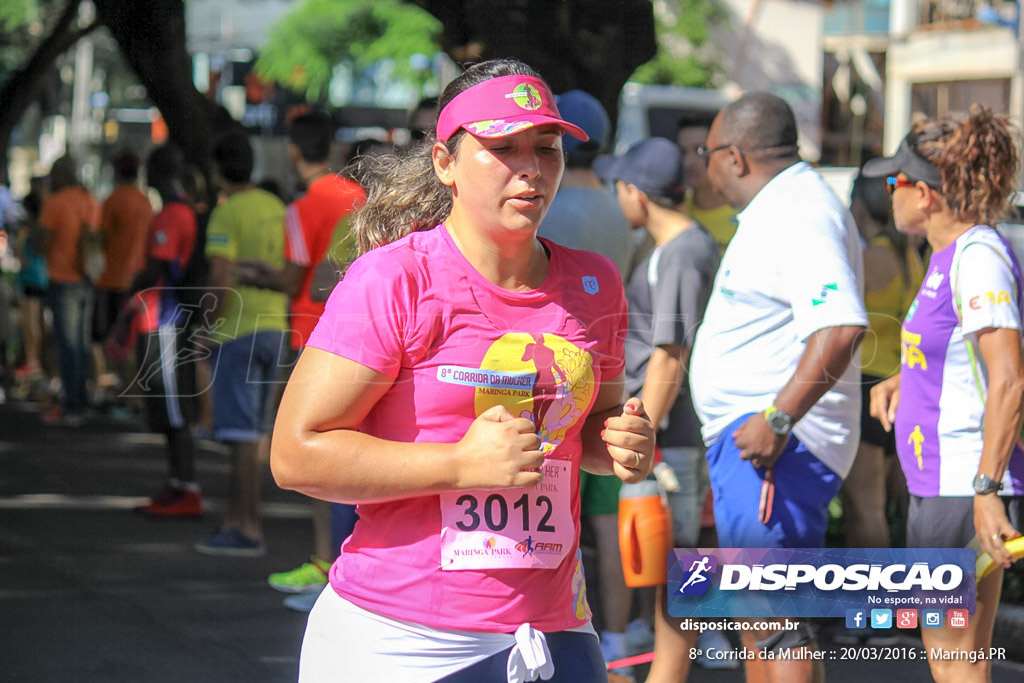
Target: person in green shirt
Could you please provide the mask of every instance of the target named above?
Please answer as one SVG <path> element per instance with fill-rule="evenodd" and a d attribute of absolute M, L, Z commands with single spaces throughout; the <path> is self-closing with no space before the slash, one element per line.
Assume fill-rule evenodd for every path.
<path fill-rule="evenodd" d="M 214 438 L 229 445 L 232 453 L 231 493 L 226 516 L 217 531 L 194 547 L 201 554 L 228 556 L 258 556 L 265 553 L 259 511 L 262 462 L 259 456 L 260 442 L 268 438 L 273 424 L 275 385 L 280 379 L 288 327 L 287 294 L 238 284 L 235 272 L 236 261 L 260 261 L 276 269 L 284 268 L 284 204 L 275 195 L 254 187 L 250 181 L 255 159 L 247 135 L 240 131 L 227 134 L 214 147 L 215 178 L 227 198 L 213 210 L 209 223 L 205 252 L 210 262 L 208 288 L 216 303 L 199 332 L 212 351 L 214 420 Z"/>

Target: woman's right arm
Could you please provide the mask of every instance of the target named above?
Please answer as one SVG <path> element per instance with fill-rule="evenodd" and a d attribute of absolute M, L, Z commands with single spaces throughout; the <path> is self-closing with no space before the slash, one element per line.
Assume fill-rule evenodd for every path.
<path fill-rule="evenodd" d="M 900 396 L 900 374 L 896 374 L 873 387 L 870 393 L 870 415 L 878 419 L 881 423 L 886 432 L 892 431 Z"/>
<path fill-rule="evenodd" d="M 500 406 L 480 414 L 460 441 L 454 444 L 393 442 L 356 431 L 376 403 L 391 389 L 395 379 L 338 355 L 308 346 L 303 352 L 284 393 L 275 424 L 271 452 L 271 468 L 278 485 L 322 500 L 350 503 L 377 502 L 461 489 L 533 486 L 542 478 L 538 471 L 544 459 L 533 424 L 528 419 L 516 418 Z"/>

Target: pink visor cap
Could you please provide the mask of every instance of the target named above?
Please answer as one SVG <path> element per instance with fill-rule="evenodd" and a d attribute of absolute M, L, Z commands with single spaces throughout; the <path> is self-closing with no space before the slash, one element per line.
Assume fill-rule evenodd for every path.
<path fill-rule="evenodd" d="M 452 99 L 440 113 L 436 131 L 437 139 L 445 143 L 461 128 L 478 137 L 497 138 L 509 136 L 535 126 L 554 123 L 565 132 L 583 141 L 589 140 L 587 134 L 580 128 L 562 119 L 555 105 L 555 99 L 548 86 L 540 79 L 528 76 L 513 75 L 490 79 L 469 88 Z"/>

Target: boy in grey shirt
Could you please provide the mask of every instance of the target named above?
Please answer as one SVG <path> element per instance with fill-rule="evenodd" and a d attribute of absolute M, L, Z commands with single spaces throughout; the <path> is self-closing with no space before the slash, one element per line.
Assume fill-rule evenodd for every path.
<path fill-rule="evenodd" d="M 719 262 L 719 247 L 702 225 L 676 209 L 683 192 L 682 158 L 677 144 L 664 138 L 649 138 L 638 143 L 620 157 L 598 157 L 593 168 L 604 180 L 614 181 L 621 209 L 633 229 L 647 229 L 655 246 L 632 273 L 625 288 L 629 307 L 629 328 L 626 343 L 626 387 L 630 396 L 642 396 L 647 413 L 659 429 L 657 437 L 663 460 L 670 465 L 679 482 L 678 490 L 667 493 L 672 515 L 673 539 L 675 547 L 696 547 L 700 528 L 700 514 L 708 488 L 707 466 L 703 453 L 699 422 L 692 407 L 685 375 L 695 335 L 708 301 Z M 655 624 L 655 657 L 649 680 L 685 680 L 690 664 L 688 650 L 696 644 L 697 631 L 682 631 L 667 614 L 663 587 L 658 591 Z"/>

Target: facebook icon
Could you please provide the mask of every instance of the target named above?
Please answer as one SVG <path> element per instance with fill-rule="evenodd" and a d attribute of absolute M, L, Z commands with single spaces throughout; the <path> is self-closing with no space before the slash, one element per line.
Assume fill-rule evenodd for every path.
<path fill-rule="evenodd" d="M 866 611 L 862 609 L 848 609 L 846 612 L 846 629 L 861 629 L 867 627 L 866 620 Z"/>

